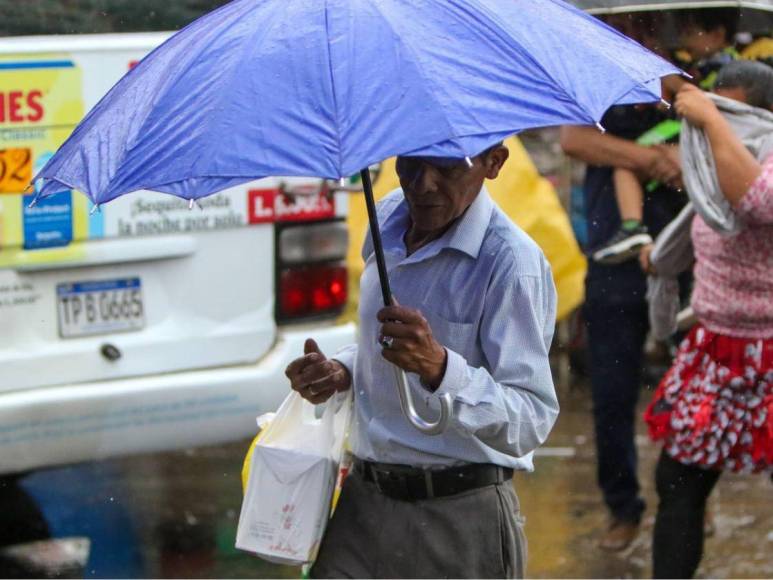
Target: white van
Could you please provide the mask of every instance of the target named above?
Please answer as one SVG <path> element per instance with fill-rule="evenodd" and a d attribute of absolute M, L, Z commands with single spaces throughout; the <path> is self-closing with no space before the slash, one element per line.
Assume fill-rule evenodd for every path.
<path fill-rule="evenodd" d="M 156 451 L 235 440 L 256 432 L 255 416 L 276 408 L 288 391 L 284 367 L 303 351 L 303 339 L 312 335 L 327 354 L 354 340 L 354 325 L 335 322 L 347 299 L 346 251 L 348 243 L 346 194 L 331 194 L 322 182 L 298 179 L 264 179 L 201 200 L 199 209 L 168 195 L 146 192 L 127 195 L 96 210 L 81 192 L 65 192 L 28 208 L 32 195 L 22 193 L 33 174 L 50 157 L 82 117 L 121 76 L 169 35 L 144 33 L 0 39 L 0 474 L 138 452 Z"/>

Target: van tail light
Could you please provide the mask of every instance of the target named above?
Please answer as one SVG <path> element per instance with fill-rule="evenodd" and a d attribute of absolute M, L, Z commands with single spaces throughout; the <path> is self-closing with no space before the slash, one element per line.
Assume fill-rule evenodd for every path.
<path fill-rule="evenodd" d="M 292 322 L 315 318 L 334 317 L 344 310 L 348 296 L 348 276 L 345 259 L 348 248 L 348 229 L 343 219 L 330 221 L 277 224 L 277 290 L 276 317 L 278 322 Z"/>
<path fill-rule="evenodd" d="M 279 319 L 284 320 L 311 317 L 315 317 L 326 314 L 337 314 L 342 310 L 346 303 L 348 295 L 348 279 L 346 266 L 338 265 L 323 265 L 286 269 L 280 273 L 279 288 Z"/>

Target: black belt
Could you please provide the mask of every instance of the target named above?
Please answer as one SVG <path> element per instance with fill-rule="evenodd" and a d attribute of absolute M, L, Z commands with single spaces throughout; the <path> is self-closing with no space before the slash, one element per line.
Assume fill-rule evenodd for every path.
<path fill-rule="evenodd" d="M 513 470 L 491 464 L 472 464 L 435 470 L 426 470 L 409 466 L 370 462 L 354 458 L 354 470 L 361 474 L 364 480 L 374 483 L 381 493 L 394 499 L 405 501 L 416 501 L 455 495 L 469 490 L 502 483 L 513 478 Z"/>

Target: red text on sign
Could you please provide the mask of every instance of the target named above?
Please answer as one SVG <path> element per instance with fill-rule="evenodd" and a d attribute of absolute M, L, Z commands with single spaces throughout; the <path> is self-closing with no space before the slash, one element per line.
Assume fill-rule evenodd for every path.
<path fill-rule="evenodd" d="M 44 115 L 44 109 L 42 101 L 43 93 L 39 90 L 26 91 L 13 90 L 12 91 L 0 92 L 0 123 L 15 123 L 30 122 L 34 123 L 42 120 Z"/>
<path fill-rule="evenodd" d="M 287 196 L 277 189 L 250 190 L 248 196 L 249 223 L 254 224 L 276 222 L 286 222 L 309 221 L 331 218 L 335 216 L 335 206 L 327 191 L 316 185 L 308 188 L 308 193 L 296 187 L 297 193 Z"/>

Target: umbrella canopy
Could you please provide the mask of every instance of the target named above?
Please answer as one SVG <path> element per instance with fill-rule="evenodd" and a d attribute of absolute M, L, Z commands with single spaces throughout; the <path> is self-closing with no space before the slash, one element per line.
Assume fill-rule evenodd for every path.
<path fill-rule="evenodd" d="M 46 179 L 38 195 L 46 196 L 65 189 L 83 190 L 97 205 L 134 190 L 147 189 L 169 193 L 192 200 L 259 177 L 275 175 L 340 178 L 396 154 L 463 157 L 474 155 L 493 143 L 521 130 L 552 125 L 597 123 L 611 105 L 659 100 L 660 77 L 680 71 L 594 18 L 558 0 L 237 0 L 205 16 L 173 36 L 126 75 L 89 114 L 37 177 Z"/>
<path fill-rule="evenodd" d="M 684 9 L 717 8 L 728 7 L 773 11 L 773 0 L 648 0 L 571 0 L 574 5 L 593 14 L 606 14 L 661 10 Z"/>
<path fill-rule="evenodd" d="M 37 196 L 48 196 L 66 188 L 84 191 L 98 205 L 135 190 L 150 189 L 192 200 L 265 176 L 345 177 L 361 171 L 384 304 L 392 302 L 367 166 L 397 154 L 468 158 L 519 130 L 552 125 L 597 123 L 611 105 L 659 100 L 661 77 L 681 71 L 597 20 L 560 0 L 236 0 L 183 29 L 147 57 L 106 95 L 36 177 L 44 180 Z M 442 396 L 439 421 L 427 422 L 416 412 L 405 373 L 394 367 L 402 409 L 412 424 L 427 435 L 441 433 L 452 410 L 450 394 Z"/>

